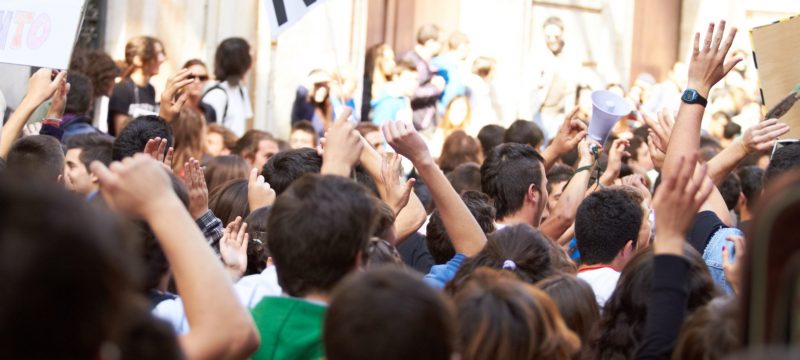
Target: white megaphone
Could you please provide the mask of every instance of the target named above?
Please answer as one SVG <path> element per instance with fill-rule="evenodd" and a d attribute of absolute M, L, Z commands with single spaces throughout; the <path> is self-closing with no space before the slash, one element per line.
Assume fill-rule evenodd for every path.
<path fill-rule="evenodd" d="M 591 97 L 593 108 L 592 115 L 589 123 L 588 136 L 603 146 L 609 133 L 620 118 L 629 114 L 632 110 L 628 102 L 620 96 L 612 92 L 604 90 L 592 91 Z"/>

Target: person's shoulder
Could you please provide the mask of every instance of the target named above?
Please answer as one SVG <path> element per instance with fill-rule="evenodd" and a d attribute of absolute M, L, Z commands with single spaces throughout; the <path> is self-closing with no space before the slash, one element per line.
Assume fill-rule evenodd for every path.
<path fill-rule="evenodd" d="M 132 85 L 131 87 L 132 81 L 129 79 L 123 79 L 118 83 L 113 86 L 111 98 L 112 100 L 116 97 L 126 95 L 132 94 Z"/>

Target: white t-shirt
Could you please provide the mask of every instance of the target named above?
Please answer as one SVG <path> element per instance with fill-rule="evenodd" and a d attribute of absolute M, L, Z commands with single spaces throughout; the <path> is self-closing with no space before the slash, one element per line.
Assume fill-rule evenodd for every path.
<path fill-rule="evenodd" d="M 620 272 L 618 272 L 612 268 L 607 266 L 594 268 L 583 270 L 579 270 L 577 277 L 587 282 L 591 287 L 596 297 L 597 302 L 601 309 L 605 306 L 605 304 L 615 290 L 618 280 L 620 276 Z"/>
<path fill-rule="evenodd" d="M 225 90 L 226 94 L 218 90 L 208 92 L 202 99 L 203 102 L 213 107 L 216 113 L 217 118 L 217 122 L 234 132 L 239 138 L 244 134 L 246 126 L 246 120 L 253 117 L 253 113 L 248 92 L 246 87 L 239 85 L 233 86 L 226 81 L 219 83 L 220 87 Z"/>

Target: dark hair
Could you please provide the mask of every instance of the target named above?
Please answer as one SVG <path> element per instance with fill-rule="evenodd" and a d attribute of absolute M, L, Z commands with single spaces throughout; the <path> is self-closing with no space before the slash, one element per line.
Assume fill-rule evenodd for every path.
<path fill-rule="evenodd" d="M 168 124 L 162 117 L 152 115 L 138 117 L 128 123 L 117 136 L 113 144 L 112 151 L 112 160 L 119 161 L 127 157 L 131 157 L 137 153 L 143 152 L 145 146 L 149 140 L 158 137 L 168 140 L 167 147 L 172 146 L 173 142 L 172 130 Z"/>
<path fill-rule="evenodd" d="M 307 174 L 290 185 L 276 200 L 268 220 L 269 248 L 276 267 L 280 286 L 290 296 L 301 297 L 314 292 L 328 293 L 345 275 L 355 269 L 358 255 L 365 250 L 367 242 L 373 231 L 374 223 L 375 203 L 364 187 L 346 178 L 334 176 L 323 176 Z"/>
<path fill-rule="evenodd" d="M 67 76 L 67 81 L 70 85 L 69 94 L 66 101 L 64 112 L 65 114 L 86 115 L 89 113 L 93 106 L 94 100 L 93 96 L 94 92 L 93 86 L 89 78 L 78 72 L 69 72 Z"/>
<path fill-rule="evenodd" d="M 269 256 L 268 246 L 267 225 L 269 217 L 271 213 L 271 206 L 266 206 L 257 209 L 250 213 L 244 220 L 248 225 L 247 232 L 249 235 L 249 240 L 247 250 L 247 268 L 244 275 L 260 274 L 266 267 L 266 262 Z"/>
<path fill-rule="evenodd" d="M 466 191 L 481 191 L 481 182 L 480 165 L 469 162 L 468 163 L 464 163 L 457 166 L 450 172 L 446 174 L 447 179 L 456 191 L 460 194 Z"/>
<path fill-rule="evenodd" d="M 275 191 L 279 195 L 287 189 L 295 180 L 308 173 L 320 173 L 322 165 L 322 158 L 315 149 L 304 148 L 300 149 L 291 150 L 279 153 L 269 159 L 262 172 L 265 179 Z"/>
<path fill-rule="evenodd" d="M 573 275 L 560 273 L 539 281 L 536 285 L 545 292 L 552 298 L 567 326 L 576 333 L 583 343 L 587 343 L 600 318 L 600 311 L 593 290 L 589 284 Z"/>
<path fill-rule="evenodd" d="M 215 189 L 221 185 L 233 180 L 243 179 L 247 179 L 249 174 L 249 167 L 245 160 L 236 155 L 223 155 L 212 158 L 207 164 L 204 171 L 204 175 L 207 186 L 209 192 L 214 192 Z"/>
<path fill-rule="evenodd" d="M 307 120 L 301 120 L 292 124 L 291 133 L 293 133 L 296 131 L 302 131 L 308 133 L 312 135 L 314 145 L 315 147 L 318 143 L 317 133 L 313 126 L 311 122 Z"/>
<path fill-rule="evenodd" d="M 736 136 L 741 133 L 741 127 L 740 125 L 735 123 L 736 122 L 728 122 L 724 127 L 723 133 L 723 137 L 726 139 L 732 139 Z"/>
<path fill-rule="evenodd" d="M 553 188 L 551 187 L 555 184 L 568 181 L 571 179 L 575 172 L 573 168 L 569 166 L 560 164 L 554 164 L 547 173 L 547 177 L 548 181 L 547 186 L 548 193 L 552 193 Z"/>
<path fill-rule="evenodd" d="M 429 41 L 433 40 L 434 41 L 439 41 L 441 29 L 437 25 L 433 24 L 426 24 L 421 26 L 418 30 L 416 40 L 417 38 L 417 44 L 421 45 L 425 45 Z"/>
<path fill-rule="evenodd" d="M 489 359 L 569 359 L 580 349 L 580 340 L 565 324 L 554 302 L 547 294 L 530 284 L 520 282 L 509 272 L 480 267 L 455 295 L 460 336 L 461 355 L 466 359 L 478 360 Z"/>
<path fill-rule="evenodd" d="M 647 140 L 642 138 L 635 136 L 634 137 L 630 139 L 630 144 L 628 152 L 630 153 L 630 159 L 638 161 L 638 149 L 643 146 L 648 146 L 646 141 Z M 609 149 L 610 151 L 610 146 Z"/>
<path fill-rule="evenodd" d="M 654 258 L 652 246 L 637 253 L 623 269 L 615 290 L 606 303 L 602 313 L 598 329 L 592 341 L 588 344 L 585 358 L 592 359 L 632 358 L 643 335 L 645 322 L 647 315 L 647 305 L 652 293 L 653 268 Z M 716 286 L 701 255 L 688 244 L 684 244 L 684 256 L 690 264 L 687 287 L 689 294 L 687 308 L 688 314 L 711 301 L 718 293 Z"/>
<path fill-rule="evenodd" d="M 529 145 L 537 151 L 544 141 L 544 135 L 541 129 L 534 122 L 525 120 L 515 120 L 508 128 L 504 134 L 504 143 L 516 143 Z"/>
<path fill-rule="evenodd" d="M 574 168 L 577 164 L 579 159 L 579 153 L 577 148 L 578 147 L 574 148 L 562 155 L 560 159 L 564 164 Z"/>
<path fill-rule="evenodd" d="M 138 36 L 132 38 L 126 43 L 125 50 L 125 63 L 127 67 L 122 73 L 122 78 L 129 78 L 135 70 L 134 59 L 139 56 L 143 64 L 156 59 L 158 55 L 156 51 L 156 44 L 161 45 L 163 53 L 166 55 L 166 51 L 163 46 L 162 42 L 158 39 L 148 36 Z"/>
<path fill-rule="evenodd" d="M 83 74 L 90 79 L 91 83 L 92 93 L 91 97 L 96 98 L 102 96 L 106 96 L 113 87 L 115 83 L 115 79 L 121 74 L 121 70 L 110 56 L 105 52 L 101 50 L 83 50 L 78 51 L 74 54 L 69 67 L 71 73 L 76 72 Z M 69 91 L 72 93 L 73 89 Z"/>
<path fill-rule="evenodd" d="M 236 147 L 238 139 L 235 133 L 223 126 L 215 123 L 207 124 L 207 133 L 214 133 L 222 135 L 224 147 L 232 151 Z"/>
<path fill-rule="evenodd" d="M 502 144 L 505 135 L 506 129 L 501 126 L 493 124 L 485 126 L 481 128 L 477 136 L 482 148 L 483 154 L 487 154 L 498 145 Z"/>
<path fill-rule="evenodd" d="M 745 166 L 747 167 L 742 167 L 737 170 L 737 174 L 740 180 L 741 190 L 747 201 L 748 209 L 755 209 L 755 205 L 760 197 L 763 188 L 764 170 L 756 166 Z"/>
<path fill-rule="evenodd" d="M 364 256 L 365 260 L 364 259 L 365 268 L 370 269 L 384 267 L 392 265 L 401 267 L 405 266 L 401 256 L 395 246 L 383 239 L 373 237 L 368 241 Z"/>
<path fill-rule="evenodd" d="M 0 358 L 8 359 L 37 358 L 96 358 L 103 343 L 124 341 L 125 314 L 135 299 L 136 267 L 126 249 L 128 234 L 110 212 L 93 208 L 73 194 L 35 179 L 19 179 L 0 175 L 0 260 L 0 326 Z"/>
<path fill-rule="evenodd" d="M 455 256 L 455 251 L 450 238 L 445 229 L 440 216 L 438 210 L 434 210 L 430 217 L 426 230 L 426 241 L 428 250 L 437 264 L 444 264 Z M 475 191 L 467 191 L 460 196 L 485 234 L 494 232 L 495 228 L 494 222 L 495 216 L 495 210 L 491 203 L 491 199 L 485 194 Z"/>
<path fill-rule="evenodd" d="M 730 173 L 723 181 L 718 187 L 719 191 L 723 198 L 728 210 L 731 210 L 735 208 L 738 202 L 741 191 L 742 190 L 740 181 L 738 177 L 735 173 Z"/>
<path fill-rule="evenodd" d="M 370 133 L 375 132 L 379 132 L 380 128 L 376 125 L 370 122 L 364 122 L 362 121 L 357 124 L 355 128 L 361 135 L 361 136 L 365 136 Z"/>
<path fill-rule="evenodd" d="M 769 185 L 772 181 L 788 171 L 800 167 L 800 142 L 789 144 L 776 149 L 764 174 L 764 184 Z"/>
<path fill-rule="evenodd" d="M 325 317 L 323 334 L 326 358 L 331 359 L 450 359 L 455 350 L 455 320 L 452 306 L 439 292 L 423 284 L 419 276 L 407 271 L 393 267 L 382 268 L 356 273 L 345 279 L 335 290 Z"/>
<path fill-rule="evenodd" d="M 553 271 L 549 240 L 536 229 L 526 224 L 519 224 L 503 228 L 490 235 L 484 249 L 476 255 L 465 260 L 450 283 L 448 283 L 446 289 L 451 293 L 458 291 L 475 271 L 478 267 L 489 267 L 495 269 L 504 269 L 517 275 L 522 281 L 533 284 L 551 275 Z"/>
<path fill-rule="evenodd" d="M 214 214 L 226 225 L 235 220 L 237 216 L 241 216 L 242 218 L 246 218 L 250 214 L 248 196 L 248 180 L 244 179 L 233 180 L 221 185 L 212 191 L 209 196 L 209 207 Z"/>
<path fill-rule="evenodd" d="M 249 69 L 252 63 L 252 59 L 250 53 L 250 46 L 246 40 L 242 38 L 234 37 L 223 40 L 216 49 L 214 64 L 214 75 L 218 81 L 226 81 L 233 85 L 238 85 L 242 78 Z"/>
<path fill-rule="evenodd" d="M 71 137 L 66 143 L 67 150 L 74 149 L 80 149 L 81 151 L 79 158 L 83 165 L 88 169 L 90 165 L 93 161 L 99 161 L 107 166 L 112 162 L 112 154 L 113 138 L 107 135 L 98 133 L 91 133 L 87 134 L 82 134 Z"/>
<path fill-rule="evenodd" d="M 741 345 L 739 337 L 740 325 L 736 298 L 716 298 L 698 309 L 691 315 L 686 318 L 681 329 L 671 358 L 678 360 L 683 359 L 722 359 L 740 349 Z"/>
<path fill-rule="evenodd" d="M 542 190 L 544 174 L 543 165 L 544 159 L 530 146 L 514 143 L 500 144 L 489 153 L 481 167 L 481 182 L 483 192 L 491 197 L 497 211 L 497 218 L 501 219 L 519 210 L 522 206 L 530 185 L 534 185 L 538 190 Z"/>
<path fill-rule="evenodd" d="M 264 140 L 272 140 L 273 138 L 272 134 L 260 130 L 252 129 L 245 132 L 243 136 L 239 138 L 231 149 L 231 152 L 245 159 L 249 157 L 255 157 L 255 155 L 258 151 L 260 142 Z"/>
<path fill-rule="evenodd" d="M 626 245 L 631 240 L 635 249 L 644 214 L 641 204 L 626 192 L 614 189 L 605 189 L 593 193 L 584 199 L 578 208 L 574 227 L 578 250 L 581 255 L 581 262 L 586 265 L 603 264 L 610 264 L 618 254 Z"/>
<path fill-rule="evenodd" d="M 29 178 L 40 177 L 52 181 L 56 181 L 60 175 L 63 175 L 65 163 L 64 151 L 61 145 L 57 139 L 48 135 L 35 135 L 22 138 L 14 142 L 6 158 L 6 172 L 15 176 Z"/>
<path fill-rule="evenodd" d="M 462 130 L 455 130 L 445 140 L 442 149 L 441 155 L 439 158 L 439 167 L 446 173 L 451 171 L 459 165 L 466 163 L 481 163 L 481 149 L 478 142 L 472 137 L 468 135 Z"/>

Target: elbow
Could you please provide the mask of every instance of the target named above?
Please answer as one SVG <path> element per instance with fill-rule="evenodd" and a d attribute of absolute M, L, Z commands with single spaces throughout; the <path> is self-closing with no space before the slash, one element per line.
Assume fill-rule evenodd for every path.
<path fill-rule="evenodd" d="M 228 353 L 231 356 L 227 356 L 224 358 L 237 359 L 247 359 L 260 347 L 260 337 L 257 329 L 251 320 L 236 329 L 238 331 L 233 332 Z"/>

